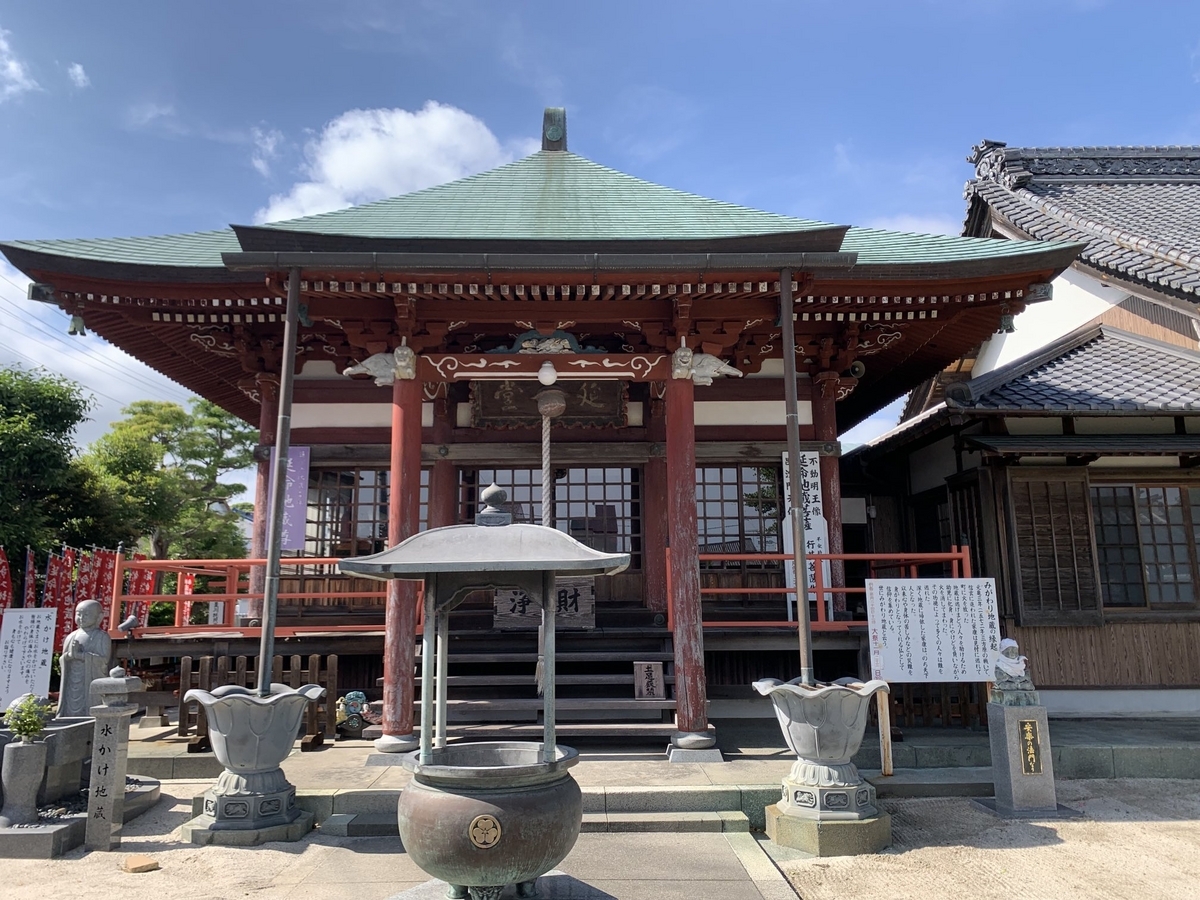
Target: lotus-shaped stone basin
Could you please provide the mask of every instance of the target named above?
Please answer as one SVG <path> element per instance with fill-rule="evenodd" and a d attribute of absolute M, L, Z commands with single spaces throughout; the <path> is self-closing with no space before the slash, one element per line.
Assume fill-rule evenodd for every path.
<path fill-rule="evenodd" d="M 876 692 L 889 690 L 888 683 L 875 679 L 864 684 L 854 682 L 812 686 L 805 685 L 798 679 L 783 683 L 775 679 L 762 679 L 752 685 L 761 694 L 771 698 L 785 739 L 789 747 L 800 759 L 816 760 L 830 765 L 847 764 L 861 745 L 868 717 L 869 702 Z"/>
<path fill-rule="evenodd" d="M 323 696 L 326 689 L 311 683 L 295 690 L 287 685 L 272 683 L 269 696 L 262 697 L 254 690 L 232 685 L 219 687 L 210 692 L 197 689 L 189 690 L 184 697 L 185 701 L 195 700 L 203 706 L 209 722 L 210 738 L 215 757 L 226 769 L 218 786 L 225 791 L 262 792 L 282 790 L 287 784 L 279 765 L 290 751 L 297 736 L 301 720 L 308 703 Z"/>
<path fill-rule="evenodd" d="M 582 817 L 581 791 L 567 770 L 579 760 L 576 749 L 557 745 L 554 762 L 543 762 L 541 742 L 481 742 L 451 745 L 433 750 L 432 762 L 421 765 L 418 752 L 407 754 L 402 763 L 414 776 L 398 800 L 398 824 L 404 849 L 421 869 L 452 886 L 452 896 L 496 897 L 505 885 L 518 884 L 518 896 L 531 896 L 535 879 L 554 868 L 571 851 L 579 835 Z"/>

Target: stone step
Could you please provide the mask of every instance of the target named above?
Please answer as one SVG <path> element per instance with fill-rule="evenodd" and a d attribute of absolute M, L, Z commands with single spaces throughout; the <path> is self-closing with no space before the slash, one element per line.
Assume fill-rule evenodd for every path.
<path fill-rule="evenodd" d="M 718 811 L 714 812 L 656 812 L 607 814 L 602 812 L 584 813 L 581 831 L 590 833 L 603 832 L 711 832 L 749 832 L 750 819 L 741 811 Z M 399 836 L 396 814 L 392 813 L 336 813 L 327 817 L 318 827 L 323 834 L 342 837 Z"/>
<path fill-rule="evenodd" d="M 994 792 L 992 770 L 990 766 L 962 766 L 956 767 L 917 769 L 897 769 L 892 776 L 883 776 L 879 771 L 863 770 L 862 774 L 876 789 L 878 798 L 984 797 L 991 797 Z"/>

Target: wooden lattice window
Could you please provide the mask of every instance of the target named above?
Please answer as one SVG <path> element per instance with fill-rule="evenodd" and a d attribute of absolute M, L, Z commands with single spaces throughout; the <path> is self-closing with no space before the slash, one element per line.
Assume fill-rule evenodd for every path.
<path fill-rule="evenodd" d="M 1091 489 L 1101 581 L 1105 605 L 1110 607 L 1175 609 L 1196 606 L 1200 576 L 1200 489 L 1174 485 L 1096 485 Z"/>
<path fill-rule="evenodd" d="M 631 554 L 630 570 L 641 570 L 642 532 L 642 481 L 640 467 L 586 467 L 556 468 L 554 481 L 555 527 L 591 547 L 607 552 L 626 552 Z M 478 493 L 493 482 L 509 492 L 508 509 L 513 515 L 513 521 L 538 524 L 542 521 L 542 474 L 539 468 L 461 469 L 462 509 L 460 521 L 472 522 L 478 507 Z"/>
<path fill-rule="evenodd" d="M 1010 553 L 1012 585 L 1018 619 L 1022 625 L 1053 624 L 1098 624 L 1102 621 L 1099 584 L 1092 534 L 1092 515 L 1086 471 L 1013 468 L 1009 470 Z"/>
<path fill-rule="evenodd" d="M 697 466 L 696 472 L 698 549 L 700 553 L 782 553 L 781 466 L 751 466 L 721 465 L 717 466 Z M 780 563 L 754 563 L 705 561 L 701 567 L 708 569 L 780 569 Z"/>
<path fill-rule="evenodd" d="M 378 552 L 390 546 L 388 529 L 390 470 L 385 468 L 364 468 L 342 469 L 315 468 L 310 471 L 309 480 L 305 556 L 326 557 L 360 556 Z M 429 471 L 421 470 L 419 528 L 424 531 L 428 522 Z"/>

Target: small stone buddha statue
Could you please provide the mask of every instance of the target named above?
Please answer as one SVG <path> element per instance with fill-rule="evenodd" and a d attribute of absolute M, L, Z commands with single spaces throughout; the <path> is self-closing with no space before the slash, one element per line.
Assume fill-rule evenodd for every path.
<path fill-rule="evenodd" d="M 994 670 L 994 680 L 990 700 L 994 703 L 1011 706 L 1040 705 L 1040 699 L 1034 686 L 1026 671 L 1027 657 L 1019 655 L 1019 649 L 1016 640 L 1006 638 L 1001 640 Z"/>
<path fill-rule="evenodd" d="M 75 613 L 76 629 L 66 638 L 60 660 L 61 684 L 58 717 L 88 717 L 91 705 L 91 685 L 94 680 L 108 676 L 112 646 L 110 636 L 100 627 L 103 610 L 101 604 L 93 599 L 78 603 Z"/>

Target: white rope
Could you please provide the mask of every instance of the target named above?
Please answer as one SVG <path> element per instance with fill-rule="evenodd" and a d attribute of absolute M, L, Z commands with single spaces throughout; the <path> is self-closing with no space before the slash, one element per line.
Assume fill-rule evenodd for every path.
<path fill-rule="evenodd" d="M 541 522 L 543 526 L 554 527 L 554 505 L 552 497 L 553 482 L 550 458 L 551 418 L 543 415 L 542 420 L 542 511 Z M 544 655 L 544 644 L 545 636 L 543 627 L 539 625 L 538 644 L 538 656 L 535 673 L 538 697 L 543 695 L 545 666 Z M 543 603 L 556 602 L 554 597 L 543 597 Z"/>

